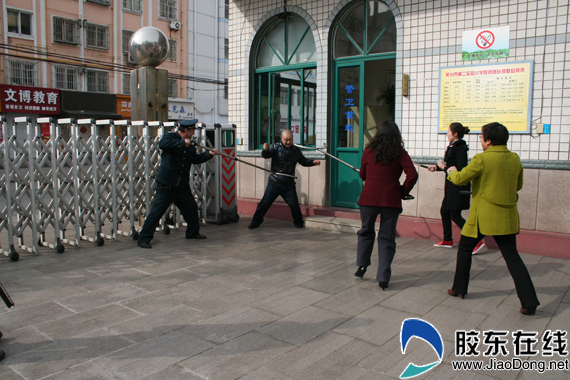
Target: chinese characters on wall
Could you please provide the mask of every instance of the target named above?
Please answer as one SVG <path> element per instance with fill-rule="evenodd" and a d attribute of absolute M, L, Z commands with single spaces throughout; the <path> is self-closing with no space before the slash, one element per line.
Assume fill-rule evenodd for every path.
<path fill-rule="evenodd" d="M 470 128 L 472 132 L 478 132 L 482 126 L 490 122 L 498 122 L 503 124 L 512 132 L 524 133 L 530 131 L 530 123 L 533 65 L 531 61 L 483 65 L 470 65 L 444 68 L 440 68 L 439 132 L 446 132 L 450 124 L 454 122 L 459 122 Z"/>
<path fill-rule="evenodd" d="M 60 114 L 60 93 L 58 89 L 19 86 L 11 85 L 0 85 L 0 112 L 26 113 L 43 114 Z"/>

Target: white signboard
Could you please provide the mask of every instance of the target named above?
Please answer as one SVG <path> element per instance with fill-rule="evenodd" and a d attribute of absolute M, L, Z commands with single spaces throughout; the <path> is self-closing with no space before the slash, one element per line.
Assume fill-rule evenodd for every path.
<path fill-rule="evenodd" d="M 173 101 L 169 100 L 168 105 L 168 120 L 189 120 L 195 118 L 194 114 L 194 104 L 190 102 L 178 101 Z"/>
<path fill-rule="evenodd" d="M 510 27 L 507 26 L 501 27 L 481 29 L 463 32 L 462 53 L 462 60 L 465 61 L 479 60 L 499 58 L 505 58 L 509 56 L 509 45 Z"/>

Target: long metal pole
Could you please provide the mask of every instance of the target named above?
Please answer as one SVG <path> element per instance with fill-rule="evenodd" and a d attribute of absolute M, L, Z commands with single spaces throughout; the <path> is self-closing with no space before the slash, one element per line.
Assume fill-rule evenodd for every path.
<path fill-rule="evenodd" d="M 354 170 L 354 171 L 359 172 L 361 171 L 357 168 L 353 166 L 338 158 L 327 152 L 322 148 L 318 148 L 308 147 L 296 144 L 293 144 L 293 145 L 303 149 L 307 149 L 316 150 L 338 161 Z"/>
<path fill-rule="evenodd" d="M 241 160 L 236 157 L 233 157 L 223 153 L 219 152 L 220 155 L 227 158 L 240 162 L 245 164 L 262 170 L 268 172 L 272 174 L 289 177 L 296 179 L 298 177 L 288 174 L 275 172 L 248 162 L 244 161 Z M 192 144 L 196 145 L 198 147 L 205 149 L 209 151 L 213 151 L 215 149 L 209 148 L 207 147 L 199 144 L 192 140 Z"/>
<path fill-rule="evenodd" d="M 330 154 L 323 150 L 322 149 L 324 148 L 318 148 L 308 147 L 296 144 L 292 144 L 298 147 L 303 149 L 307 149 L 316 150 L 336 160 L 349 167 L 357 172 L 361 171 L 357 168 Z M 415 198 L 415 197 L 411 195 L 407 195 L 401 198 L 404 200 L 411 200 Z"/>

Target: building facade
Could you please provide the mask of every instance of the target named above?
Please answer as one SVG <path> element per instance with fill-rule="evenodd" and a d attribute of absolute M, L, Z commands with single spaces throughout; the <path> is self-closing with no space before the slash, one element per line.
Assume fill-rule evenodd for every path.
<path fill-rule="evenodd" d="M 0 29 L 3 53 L 0 57 L 0 83 L 10 85 L 50 88 L 73 92 L 73 97 L 88 96 L 93 93 L 127 95 L 119 98 L 127 100 L 130 93 L 130 72 L 137 67 L 129 54 L 129 39 L 135 31 L 145 26 L 153 26 L 163 31 L 168 38 L 170 47 L 167 59 L 159 68 L 169 71 L 169 118 L 174 120 L 182 118 L 197 118 L 205 122 L 227 123 L 228 18 L 229 0 L 213 0 L 209 1 L 185 0 L 3 0 L 3 12 Z M 41 111 L 37 114 L 7 112 L 8 119 L 18 116 L 43 117 Z M 82 115 L 65 108 L 62 117 Z M 185 109 L 185 115 L 179 114 L 180 107 Z M 100 118 L 106 118 L 103 111 Z"/>
<path fill-rule="evenodd" d="M 229 120 L 238 126 L 239 156 L 262 165 L 268 165 L 258 152 L 264 142 L 277 142 L 282 129 L 292 129 L 297 143 L 314 148 L 326 145 L 328 152 L 357 167 L 366 144 L 374 134 L 377 123 L 392 118 L 400 127 L 407 150 L 417 164 L 432 164 L 442 157 L 448 144 L 445 134 L 448 125 L 441 126 L 445 107 L 446 75 L 484 75 L 483 81 L 496 90 L 486 91 L 490 97 L 505 96 L 498 84 L 512 80 L 496 73 L 511 73 L 510 65 L 519 65 L 525 90 L 520 93 L 528 99 L 528 112 L 520 117 L 526 120 L 522 129 L 505 122 L 512 133 L 507 146 L 521 157 L 525 170 L 525 184 L 520 194 L 519 208 L 522 228 L 530 234 L 566 237 L 570 232 L 570 215 L 567 204 L 570 193 L 570 29 L 568 1 L 544 0 L 382 0 L 298 0 L 288 1 L 232 0 L 230 6 Z M 298 169 L 298 196 L 307 209 L 322 207 L 355 208 L 362 185 L 357 173 L 342 164 L 327 159 L 326 166 Z M 403 214 L 416 223 L 438 219 L 444 184 L 443 173 L 431 173 L 419 167 L 420 179 L 414 190 L 415 200 L 404 202 Z M 470 157 L 482 151 L 477 130 L 485 123 L 500 120 L 506 109 L 476 108 L 483 102 L 469 92 L 460 96 L 471 110 L 470 118 L 479 120 L 468 126 L 475 132 L 466 136 Z M 464 36 L 472 31 L 504 28 L 508 31 L 493 38 L 506 40 L 507 50 L 484 56 L 464 52 Z M 268 176 L 249 168 L 240 167 L 238 194 L 242 210 L 251 210 L 263 194 Z M 477 36 L 484 44 L 494 42 L 481 33 Z"/>

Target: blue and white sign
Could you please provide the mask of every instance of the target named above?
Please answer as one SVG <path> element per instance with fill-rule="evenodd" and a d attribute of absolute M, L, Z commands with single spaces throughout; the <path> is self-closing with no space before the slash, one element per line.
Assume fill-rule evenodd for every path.
<path fill-rule="evenodd" d="M 189 102 L 179 101 L 173 101 L 169 100 L 168 107 L 168 120 L 189 120 L 194 119 L 194 104 Z"/>

